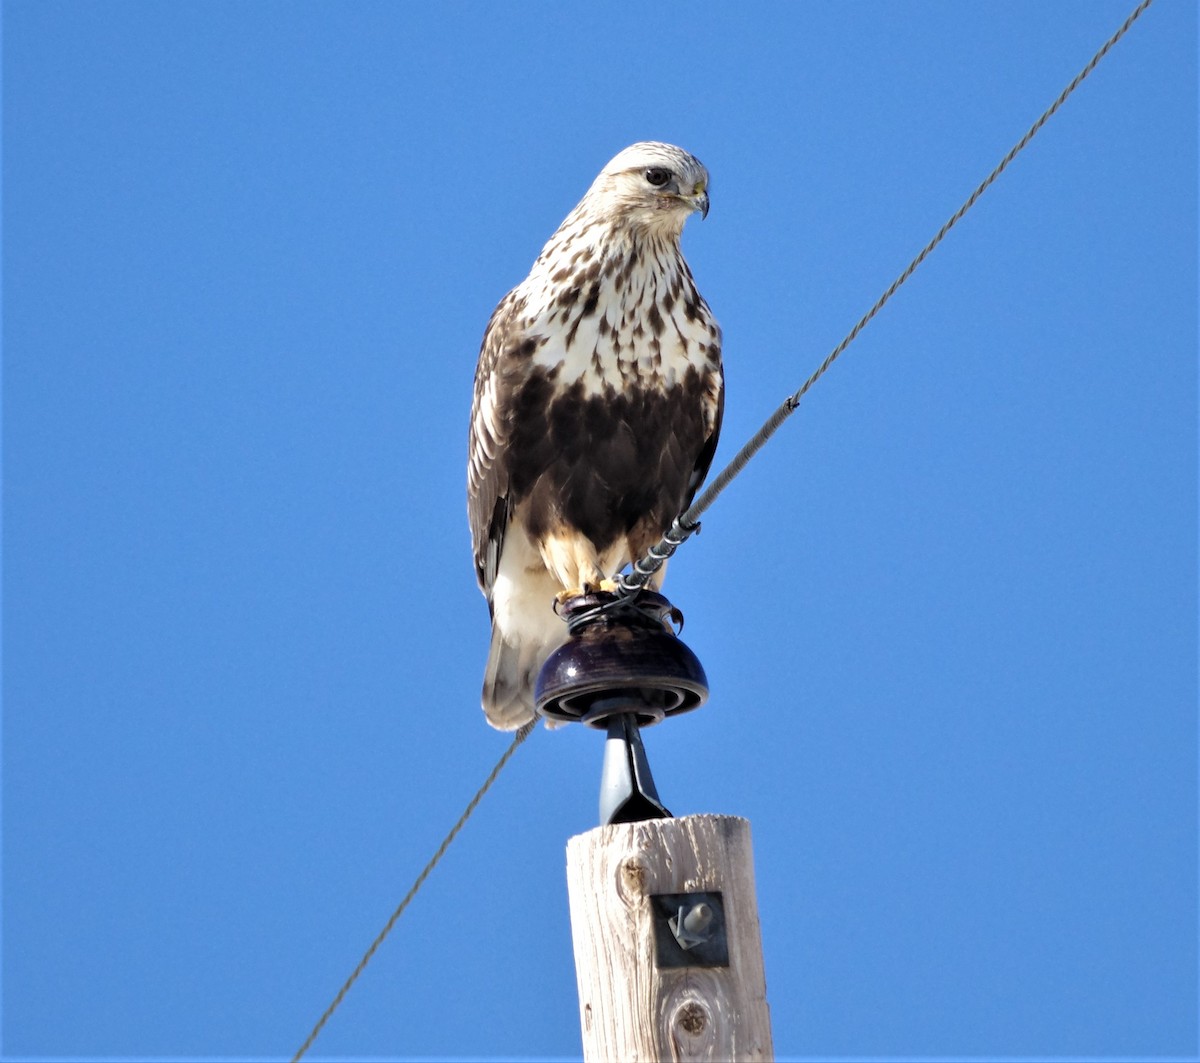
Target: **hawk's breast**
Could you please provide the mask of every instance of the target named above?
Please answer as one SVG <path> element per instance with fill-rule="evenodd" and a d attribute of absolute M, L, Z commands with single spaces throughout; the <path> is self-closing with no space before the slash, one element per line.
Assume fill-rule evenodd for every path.
<path fill-rule="evenodd" d="M 578 284 L 559 287 L 556 297 L 531 315 L 526 334 L 536 340 L 523 381 L 514 394 L 509 476 L 515 498 L 529 500 L 525 512 L 528 531 L 535 538 L 564 527 L 585 533 L 600 551 L 647 519 L 665 529 L 690 498 L 697 461 L 718 422 L 720 397 L 720 331 L 681 262 L 672 269 L 652 255 L 653 269 L 629 267 L 585 269 Z"/>

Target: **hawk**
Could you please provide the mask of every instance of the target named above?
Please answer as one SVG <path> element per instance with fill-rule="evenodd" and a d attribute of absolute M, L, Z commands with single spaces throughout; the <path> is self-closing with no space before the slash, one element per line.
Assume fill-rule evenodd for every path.
<path fill-rule="evenodd" d="M 492 614 L 492 633 L 481 698 L 487 721 L 500 730 L 514 730 L 534 717 L 533 685 L 545 658 L 568 637 L 554 604 L 583 592 L 615 588 L 611 578 L 655 543 L 689 504 L 712 462 L 722 417 L 724 396 L 720 329 L 696 286 L 678 242 L 690 213 L 708 214 L 708 172 L 696 158 L 674 145 L 643 141 L 613 157 L 543 248 L 526 279 L 499 302 L 486 328 L 477 365 L 469 435 L 468 508 L 477 577 Z M 650 585 L 661 586 L 662 569 Z"/>

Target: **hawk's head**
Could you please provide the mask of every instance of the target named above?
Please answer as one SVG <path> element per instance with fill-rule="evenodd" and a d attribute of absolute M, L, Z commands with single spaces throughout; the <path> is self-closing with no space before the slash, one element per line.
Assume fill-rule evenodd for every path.
<path fill-rule="evenodd" d="M 584 201 L 589 211 L 610 220 L 678 236 L 688 216 L 695 210 L 706 216 L 709 206 L 707 169 L 695 157 L 675 145 L 657 142 L 641 142 L 626 148 L 606 165 L 589 190 Z"/>

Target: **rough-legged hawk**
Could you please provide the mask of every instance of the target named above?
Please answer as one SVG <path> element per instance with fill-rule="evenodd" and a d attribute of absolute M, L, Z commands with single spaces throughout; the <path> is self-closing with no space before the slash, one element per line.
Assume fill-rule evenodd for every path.
<path fill-rule="evenodd" d="M 696 158 L 671 144 L 649 142 L 632 145 L 611 160 L 542 250 L 527 278 L 498 304 L 485 331 L 475 378 L 469 439 L 468 508 L 478 580 L 491 608 L 493 629 L 481 700 L 490 724 L 513 730 L 533 717 L 533 683 L 546 656 L 566 639 L 566 626 L 554 611 L 555 599 L 598 588 L 659 540 L 674 518 L 688 506 L 712 460 L 724 407 L 720 328 L 695 285 L 678 243 L 685 221 L 692 212 L 708 213 L 708 172 Z"/>

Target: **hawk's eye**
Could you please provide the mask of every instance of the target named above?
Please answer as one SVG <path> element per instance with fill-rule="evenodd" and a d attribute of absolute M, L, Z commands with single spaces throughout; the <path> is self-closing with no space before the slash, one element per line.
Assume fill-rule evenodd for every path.
<path fill-rule="evenodd" d="M 660 187 L 666 184 L 671 176 L 670 170 L 660 167 L 654 167 L 645 170 L 645 177 L 649 184 L 656 187 Z"/>

